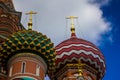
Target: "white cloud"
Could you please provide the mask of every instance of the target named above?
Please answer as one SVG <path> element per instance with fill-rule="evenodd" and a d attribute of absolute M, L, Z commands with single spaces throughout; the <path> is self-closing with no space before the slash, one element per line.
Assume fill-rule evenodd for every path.
<path fill-rule="evenodd" d="M 76 31 L 78 37 L 81 37 L 98 45 L 99 45 L 99 41 L 101 41 L 102 37 L 101 35 L 106 33 L 110 31 L 111 30 L 110 23 L 105 20 L 106 19 L 102 17 L 103 13 L 101 9 L 99 8 L 102 6 L 99 6 L 104 4 L 104 5 L 108 3 L 108 0 L 103 0 L 100 2 L 96 0 L 60 0 L 29 0 L 29 3 L 28 0 L 14 0 L 16 10 L 18 11 L 22 11 L 23 13 L 22 21 L 25 26 L 26 26 L 28 18 L 28 16 L 26 20 L 25 13 L 31 10 L 32 10 L 39 13 L 36 16 L 36 21 L 34 18 L 34 23 L 36 23 L 33 29 L 34 29 L 43 33 L 50 37 L 55 44 L 57 44 L 66 39 L 70 37 L 70 28 L 68 25 L 66 28 L 66 22 L 65 17 L 67 16 L 74 15 L 79 17 L 78 20 L 79 24 L 75 23 Z"/>

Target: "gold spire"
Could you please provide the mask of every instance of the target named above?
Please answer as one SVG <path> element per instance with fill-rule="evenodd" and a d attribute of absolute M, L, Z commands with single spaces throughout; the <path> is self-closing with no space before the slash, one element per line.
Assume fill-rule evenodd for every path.
<path fill-rule="evenodd" d="M 26 15 L 30 15 L 30 16 L 28 24 L 28 30 L 32 30 L 32 16 L 33 14 L 37 14 L 37 12 L 29 11 L 31 12 L 26 13 Z"/>
<path fill-rule="evenodd" d="M 74 23 L 74 19 L 75 19 L 79 18 L 76 16 L 70 16 L 65 19 L 70 19 L 71 21 L 71 33 L 75 33 L 75 28 Z"/>

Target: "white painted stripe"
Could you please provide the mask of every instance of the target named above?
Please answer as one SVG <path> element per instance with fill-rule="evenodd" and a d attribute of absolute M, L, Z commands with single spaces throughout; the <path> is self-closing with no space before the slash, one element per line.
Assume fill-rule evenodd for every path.
<path fill-rule="evenodd" d="M 81 46 L 94 49 L 94 50 L 99 51 L 97 49 L 91 46 L 82 44 L 69 44 L 71 45 L 61 47 L 61 48 L 55 50 L 58 51 L 59 51 L 65 48 L 68 48 L 74 46 L 78 47 Z"/>
<path fill-rule="evenodd" d="M 105 68 L 105 65 L 104 60 L 103 60 L 98 56 L 100 55 L 97 55 L 90 51 L 88 52 L 84 50 L 78 50 L 80 51 L 72 50 L 69 52 L 63 52 L 63 53 L 56 56 L 56 58 L 61 58 L 65 55 L 69 56 L 73 53 L 77 54 L 77 55 L 82 53 L 82 52 L 87 55 L 91 55 L 95 58 L 97 58 L 101 61 L 100 62 L 104 63 L 103 67 L 104 66 Z"/>
<path fill-rule="evenodd" d="M 100 65 L 96 64 L 98 63 L 94 61 L 94 62 L 89 58 L 87 59 L 83 57 L 78 58 L 86 62 L 88 62 L 89 60 L 90 64 L 95 64 L 95 67 L 99 69 L 99 72 L 103 73 L 102 72 L 102 71 L 100 67 Z M 64 60 L 63 62 L 59 62 L 57 66 L 56 67 L 56 68 L 60 68 L 61 63 L 62 64 L 66 64 L 66 62 L 72 62 L 74 60 L 78 61 L 79 60 L 75 57 L 73 57 L 73 58 L 69 60 L 69 59 Z"/>

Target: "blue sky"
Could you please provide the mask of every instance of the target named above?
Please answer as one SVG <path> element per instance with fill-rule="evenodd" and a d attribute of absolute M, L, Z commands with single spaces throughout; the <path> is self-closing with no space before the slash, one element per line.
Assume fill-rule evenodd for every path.
<path fill-rule="evenodd" d="M 106 63 L 107 67 L 106 76 L 105 74 L 104 80 L 118 80 L 119 78 L 119 74 L 120 70 L 119 68 L 120 64 L 119 60 L 120 62 L 120 45 L 119 47 L 120 43 L 119 44 L 120 40 L 120 4 L 119 6 L 120 0 L 112 0 L 108 6 L 105 6 L 101 8 L 103 12 L 103 16 L 107 18 L 106 19 L 110 21 L 112 26 L 112 31 L 111 31 L 113 39 L 113 41 L 114 42 L 110 43 L 106 41 L 104 44 L 105 44 L 103 48 L 103 46 L 101 47 L 100 47 L 102 51 L 103 52 L 106 59 Z M 104 35 L 104 38 L 108 37 L 106 36 L 108 35 Z"/>
<path fill-rule="evenodd" d="M 19 11 L 21 11 L 23 13 L 22 20 L 23 25 L 27 28 L 28 16 L 25 15 L 25 13 L 30 11 L 31 10 L 32 10 L 39 13 L 38 14 L 34 16 L 34 25 L 33 29 L 43 33 L 50 37 L 55 44 L 56 45 L 62 41 L 70 37 L 70 32 L 69 21 L 67 21 L 66 22 L 65 17 L 70 15 L 74 15 L 79 17 L 75 24 L 76 26 L 76 33 L 79 38 L 82 38 L 92 42 L 98 46 L 101 50 L 105 57 L 106 61 L 106 72 L 105 76 L 103 80 L 118 80 L 119 78 L 119 74 L 120 70 L 119 68 L 120 64 L 120 60 L 119 55 L 120 57 L 120 50 L 119 52 L 120 46 L 119 47 L 120 37 L 120 4 L 120 0 L 76 0 L 50 0 L 52 1 L 44 0 L 39 0 L 33 1 L 35 0 L 29 0 L 29 2 L 26 0 L 14 0 L 16 10 Z"/>

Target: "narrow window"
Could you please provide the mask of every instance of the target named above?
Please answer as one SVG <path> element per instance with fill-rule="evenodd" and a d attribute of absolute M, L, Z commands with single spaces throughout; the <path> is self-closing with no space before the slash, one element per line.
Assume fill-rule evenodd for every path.
<path fill-rule="evenodd" d="M 22 71 L 20 72 L 25 73 L 25 67 L 26 63 L 24 62 L 22 62 Z"/>
<path fill-rule="evenodd" d="M 40 66 L 38 64 L 36 67 L 36 75 L 39 76 L 40 68 Z"/>

